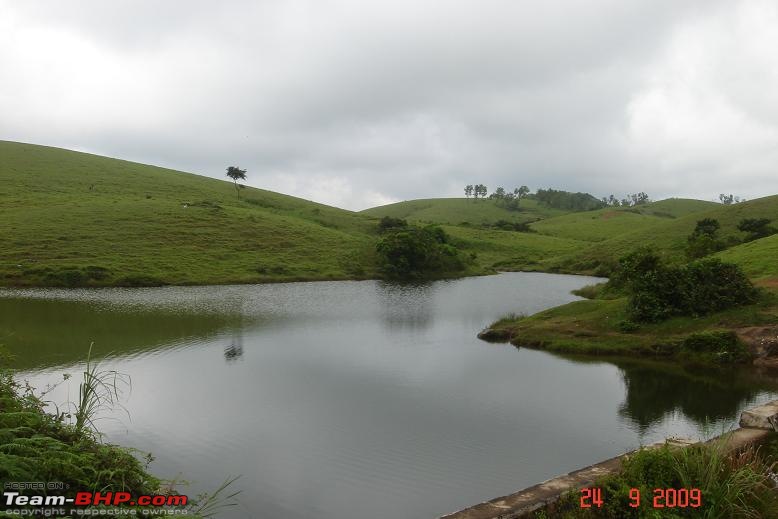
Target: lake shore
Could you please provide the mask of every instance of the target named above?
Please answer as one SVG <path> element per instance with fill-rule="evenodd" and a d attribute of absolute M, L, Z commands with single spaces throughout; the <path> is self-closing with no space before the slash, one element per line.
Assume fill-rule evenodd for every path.
<path fill-rule="evenodd" d="M 708 364 L 753 363 L 766 368 L 778 368 L 778 293 L 773 289 L 764 289 L 757 303 L 727 310 L 702 317 L 675 317 L 662 322 L 637 325 L 627 318 L 627 300 L 623 297 L 612 299 L 585 299 L 556 307 L 528 316 L 507 316 L 493 323 L 479 334 L 479 338 L 489 342 L 509 342 L 515 346 L 544 350 L 557 353 L 596 356 L 634 356 Z M 689 339 L 700 337 L 718 337 L 725 341 L 731 340 L 730 355 L 696 350 L 688 344 Z"/>

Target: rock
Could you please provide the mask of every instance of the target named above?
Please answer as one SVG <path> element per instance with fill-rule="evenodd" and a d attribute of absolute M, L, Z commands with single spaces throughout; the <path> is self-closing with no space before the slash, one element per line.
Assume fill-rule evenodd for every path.
<path fill-rule="evenodd" d="M 740 427 L 746 427 L 778 431 L 778 400 L 760 406 L 743 411 L 740 420 Z"/>
<path fill-rule="evenodd" d="M 739 339 L 747 345 L 749 351 L 755 359 L 754 364 L 766 366 L 777 365 L 773 360 L 778 360 L 778 326 L 759 326 L 737 329 L 736 333 Z"/>

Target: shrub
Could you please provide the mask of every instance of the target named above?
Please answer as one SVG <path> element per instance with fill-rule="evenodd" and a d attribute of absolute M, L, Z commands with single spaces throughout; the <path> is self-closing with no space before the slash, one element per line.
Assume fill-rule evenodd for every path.
<path fill-rule="evenodd" d="M 388 278 L 403 279 L 420 279 L 437 275 L 461 271 L 466 267 L 456 248 L 449 243 L 448 237 L 441 227 L 430 226 L 423 228 L 412 227 L 402 228 L 389 233 L 377 243 L 376 248 L 379 258 L 379 268 Z"/>
<path fill-rule="evenodd" d="M 715 258 L 699 260 L 680 267 L 666 266 L 656 254 L 647 249 L 640 249 L 621 259 L 619 269 L 613 280 L 614 285 L 626 288 L 629 296 L 628 311 L 629 318 L 639 322 L 654 322 L 663 320 L 675 315 L 699 316 L 736 306 L 754 302 L 757 297 L 757 291 L 737 265 L 725 263 Z"/>
<path fill-rule="evenodd" d="M 686 352 L 704 356 L 715 362 L 726 363 L 742 362 L 748 360 L 750 356 L 746 347 L 738 338 L 734 332 L 730 331 L 716 331 L 710 332 L 694 333 L 685 338 L 681 344 L 682 352 Z"/>
<path fill-rule="evenodd" d="M 690 236 L 686 248 L 686 257 L 691 260 L 701 258 L 722 250 L 726 248 L 726 245 L 722 241 L 707 235 L 699 235 L 695 236 Z"/>
<path fill-rule="evenodd" d="M 633 321 L 628 319 L 626 319 L 618 322 L 617 326 L 620 331 L 624 333 L 630 333 L 639 330 L 639 325 Z"/>
<path fill-rule="evenodd" d="M 717 234 L 720 227 L 718 220 L 709 218 L 706 218 L 698 221 L 694 230 L 688 238 L 688 242 L 686 250 L 686 254 L 689 259 L 695 259 L 700 258 L 721 250 L 725 249 L 725 244 L 717 239 Z"/>
<path fill-rule="evenodd" d="M 737 265 L 723 262 L 717 258 L 699 260 L 688 264 L 680 269 L 680 277 L 683 284 L 680 288 L 682 299 L 679 309 L 679 314 L 695 316 L 704 315 L 732 307 L 755 302 L 757 297 L 757 291 L 747 277 Z"/>
<path fill-rule="evenodd" d="M 397 218 L 393 218 L 388 216 L 384 216 L 380 221 L 378 225 L 378 229 L 379 233 L 384 233 L 390 231 L 408 227 L 407 221 L 403 219 Z"/>
<path fill-rule="evenodd" d="M 717 233 L 720 228 L 720 224 L 717 219 L 708 218 L 704 218 L 704 219 L 697 221 L 695 229 L 690 237 L 704 236 L 715 237 Z"/>
<path fill-rule="evenodd" d="M 495 222 L 492 226 L 493 227 L 501 230 L 531 233 L 537 232 L 529 226 L 529 222 L 522 222 L 520 223 L 507 221 L 507 220 L 502 219 Z"/>
<path fill-rule="evenodd" d="M 749 233 L 745 241 L 751 241 L 772 235 L 778 233 L 778 229 L 777 229 L 768 225 L 772 221 L 764 218 L 758 219 L 752 218 L 742 219 L 738 226 L 739 231 Z"/>

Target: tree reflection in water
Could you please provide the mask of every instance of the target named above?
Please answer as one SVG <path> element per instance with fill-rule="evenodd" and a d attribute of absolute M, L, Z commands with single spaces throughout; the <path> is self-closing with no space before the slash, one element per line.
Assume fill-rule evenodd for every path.
<path fill-rule="evenodd" d="M 224 350 L 224 357 L 227 362 L 233 362 L 243 357 L 243 336 L 241 332 L 241 328 L 236 328 L 233 332 L 231 342 Z"/>
<path fill-rule="evenodd" d="M 746 403 L 754 400 L 760 393 L 778 391 L 778 380 L 770 377 L 761 377 L 751 368 L 684 367 L 668 363 L 653 363 L 636 360 L 611 361 L 620 368 L 626 387 L 626 398 L 619 410 L 619 414 L 633 422 L 643 432 L 673 413 L 680 412 L 701 426 L 718 421 L 729 421 L 737 419 L 738 410 Z"/>

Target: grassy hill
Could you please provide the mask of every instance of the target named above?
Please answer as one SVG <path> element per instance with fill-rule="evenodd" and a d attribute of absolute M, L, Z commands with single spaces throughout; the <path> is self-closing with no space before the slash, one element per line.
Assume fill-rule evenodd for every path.
<path fill-rule="evenodd" d="M 773 235 L 768 237 L 739 245 L 721 252 L 716 255 L 724 261 L 739 264 L 749 276 L 756 279 L 761 279 L 773 277 L 778 277 L 778 235 Z"/>
<path fill-rule="evenodd" d="M 248 187 L 240 190 L 240 201 L 231 182 L 125 161 L 48 147 L 0 141 L 0 262 L 0 284 L 10 285 L 204 283 L 213 283 L 374 277 L 374 222 L 362 215 L 280 194 Z"/>
<path fill-rule="evenodd" d="M 378 277 L 375 254 L 377 217 L 389 216 L 407 219 L 412 222 L 442 224 L 458 246 L 475 259 L 467 274 L 485 273 L 496 270 L 533 270 L 606 273 L 619 257 L 640 245 L 651 244 L 672 258 L 682 258 L 687 237 L 699 219 L 710 216 L 722 222 L 721 236 L 734 242 L 743 235 L 735 227 L 743 217 L 778 219 L 778 195 L 729 206 L 694 200 L 671 199 L 631 208 L 611 208 L 575 213 L 549 208 L 533 199 L 523 200 L 520 212 L 503 209 L 494 200 L 434 199 L 402 202 L 355 213 L 264 190 L 247 187 L 240 189 L 240 200 L 230 182 L 167 169 L 49 147 L 0 141 L 0 285 L 29 286 L 49 285 L 72 286 L 238 283 Z M 773 238 L 727 250 L 720 256 L 743 265 L 752 277 L 776 276 L 771 258 L 778 246 Z M 490 226 L 499 221 L 530 222 L 534 233 L 497 230 Z"/>
<path fill-rule="evenodd" d="M 743 218 L 767 218 L 778 222 L 778 195 L 775 195 L 728 206 L 717 204 L 712 209 L 696 212 L 672 219 L 666 219 L 653 225 L 644 226 L 638 225 L 633 229 L 558 258 L 552 258 L 544 263 L 543 267 L 548 269 L 578 272 L 607 272 L 615 263 L 618 258 L 642 245 L 651 245 L 671 260 L 679 260 L 683 259 L 688 236 L 694 229 L 698 220 L 705 218 L 716 218 L 722 226 L 719 233 L 722 240 L 735 243 L 743 239 L 744 233 L 736 229 L 738 224 Z M 741 259 L 746 260 L 741 253 Z"/>
<path fill-rule="evenodd" d="M 405 201 L 363 210 L 362 214 L 378 218 L 386 216 L 405 219 L 410 222 L 423 223 L 433 223 L 449 225 L 475 225 L 492 224 L 500 220 L 518 223 L 529 222 L 540 219 L 566 214 L 567 211 L 549 208 L 535 200 L 527 199 L 522 200 L 518 211 L 511 211 L 499 206 L 495 200 L 488 199 L 442 198 Z"/>
<path fill-rule="evenodd" d="M 600 242 L 627 233 L 648 229 L 667 222 L 667 220 L 711 209 L 719 204 L 697 200 L 679 199 L 668 199 L 650 204 L 627 208 L 608 208 L 592 211 L 572 213 L 536 222 L 531 227 L 539 233 L 552 236 L 592 242 Z"/>
<path fill-rule="evenodd" d="M 586 243 L 574 240 L 532 233 L 515 232 L 465 227 L 443 226 L 444 230 L 452 237 L 457 247 L 476 255 L 477 262 L 484 267 L 499 270 L 539 270 L 544 260 L 550 257 L 556 257 L 582 249 Z"/>
<path fill-rule="evenodd" d="M 590 272 L 594 270 L 584 253 L 596 242 L 604 242 L 615 237 L 660 227 L 670 221 L 720 207 L 717 203 L 687 199 L 669 199 L 631 208 L 606 208 L 598 210 L 573 212 L 550 208 L 532 199 L 523 199 L 520 211 L 510 211 L 501 207 L 493 200 L 468 200 L 461 197 L 407 201 L 364 210 L 362 214 L 377 217 L 390 216 L 421 224 L 435 223 L 445 225 L 447 232 L 459 240 L 460 247 L 476 252 L 483 267 L 510 270 L 552 270 L 559 269 L 576 272 L 578 257 L 585 257 L 580 270 Z M 518 223 L 531 222 L 531 228 L 537 234 L 498 230 L 489 227 L 501 220 Z M 574 265 L 560 265 L 561 259 Z"/>

